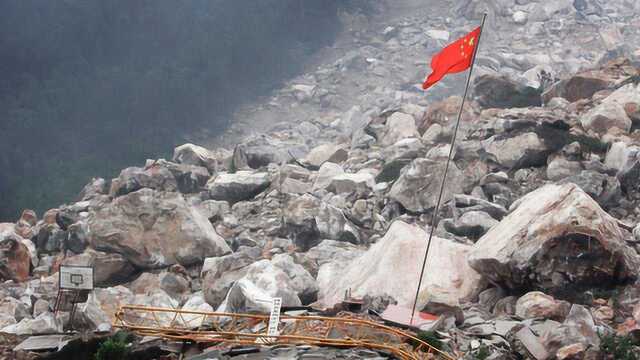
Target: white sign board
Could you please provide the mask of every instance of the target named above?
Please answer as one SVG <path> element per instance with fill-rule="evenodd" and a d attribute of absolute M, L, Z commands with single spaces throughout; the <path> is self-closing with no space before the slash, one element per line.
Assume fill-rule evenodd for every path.
<path fill-rule="evenodd" d="M 92 290 L 94 287 L 93 267 L 77 266 L 60 266 L 59 275 L 59 289 L 86 290 Z"/>
<path fill-rule="evenodd" d="M 278 328 L 280 316 L 280 312 L 282 303 L 282 298 L 273 298 L 271 311 L 269 321 L 267 334 L 270 336 L 278 336 Z"/>

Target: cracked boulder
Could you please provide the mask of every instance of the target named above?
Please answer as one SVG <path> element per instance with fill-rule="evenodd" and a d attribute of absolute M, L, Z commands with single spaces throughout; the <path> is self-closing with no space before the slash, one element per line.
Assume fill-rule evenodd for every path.
<path fill-rule="evenodd" d="M 184 266 L 188 266 L 200 263 L 207 257 L 224 255 L 232 251 L 224 240 L 216 233 L 207 218 L 194 207 L 188 205 L 181 194 L 173 192 L 159 192 L 149 189 L 144 189 L 116 198 L 111 203 L 90 212 L 88 220 L 88 236 L 91 247 L 99 251 L 120 254 L 135 266 L 144 269 L 164 267 L 178 263 Z"/>
<path fill-rule="evenodd" d="M 264 259 L 251 264 L 247 269 L 246 274 L 232 285 L 225 299 L 217 310 L 221 312 L 228 312 L 251 313 L 255 312 L 268 313 L 271 306 L 271 302 L 274 297 L 281 297 L 283 306 L 299 306 L 314 301 L 317 289 L 314 279 L 301 265 L 295 264 L 290 256 L 285 254 L 278 254 L 271 260 Z"/>
<path fill-rule="evenodd" d="M 634 250 L 625 244 L 625 238 L 616 220 L 608 214 L 586 193 L 576 185 L 571 183 L 562 185 L 548 185 L 528 194 L 512 205 L 512 212 L 497 225 L 490 229 L 473 247 L 469 256 L 470 265 L 493 282 L 512 289 L 537 290 L 568 298 L 583 290 L 608 284 L 612 286 L 635 278 L 640 266 L 640 260 Z"/>

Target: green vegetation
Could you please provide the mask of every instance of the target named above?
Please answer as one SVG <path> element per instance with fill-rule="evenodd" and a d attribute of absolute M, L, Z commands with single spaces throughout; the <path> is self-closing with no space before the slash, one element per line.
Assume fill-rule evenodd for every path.
<path fill-rule="evenodd" d="M 488 347 L 484 344 L 481 344 L 474 354 L 474 360 L 484 360 L 488 358 L 490 354 Z"/>
<path fill-rule="evenodd" d="M 129 351 L 128 346 L 129 338 L 129 334 L 122 332 L 118 332 L 109 338 L 100 345 L 95 355 L 95 360 L 120 360 L 125 359 Z"/>
<path fill-rule="evenodd" d="M 442 342 L 433 331 L 419 331 L 416 336 L 417 338 L 435 348 L 439 350 L 443 350 L 443 344 Z"/>
<path fill-rule="evenodd" d="M 609 334 L 605 335 L 599 334 L 601 342 L 600 348 L 603 353 L 612 359 L 619 360 L 638 360 L 637 350 L 635 349 L 639 344 L 632 338 L 629 335 L 625 336 L 618 336 L 614 334 Z"/>

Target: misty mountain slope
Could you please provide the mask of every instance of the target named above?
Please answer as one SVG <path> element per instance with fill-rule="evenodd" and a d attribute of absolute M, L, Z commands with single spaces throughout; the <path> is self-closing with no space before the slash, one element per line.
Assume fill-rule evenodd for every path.
<path fill-rule="evenodd" d="M 482 12 L 487 11 L 489 15 L 478 58 L 476 75 L 501 73 L 536 88 L 540 86 L 540 76 L 544 71 L 548 82 L 619 55 L 632 53 L 640 35 L 633 16 L 638 6 L 620 2 L 629 12 L 610 11 L 592 5 L 577 9 L 571 1 L 563 1 L 556 4 L 533 1 L 513 8 L 510 1 L 465 1 L 459 2 L 416 0 L 384 1 L 385 10 L 370 19 L 354 16 L 344 16 L 345 31 L 339 35 L 334 45 L 320 50 L 310 61 L 304 74 L 287 82 L 282 88 L 254 103 L 247 103 L 234 112 L 230 127 L 222 136 L 205 128 L 187 139 L 208 146 L 232 146 L 239 140 L 251 134 L 259 134 L 278 124 L 312 121 L 332 122 L 356 105 L 362 110 L 395 106 L 409 99 L 422 106 L 451 95 L 461 95 L 466 77 L 460 74 L 449 76 L 435 88 L 425 93 L 418 87 L 429 71 L 429 58 L 444 45 L 479 25 Z M 602 16 L 603 26 L 596 26 L 588 17 Z M 566 22 L 560 15 L 569 14 L 576 17 L 576 21 Z M 625 22 L 621 25 L 616 22 L 623 18 Z"/>
<path fill-rule="evenodd" d="M 169 152 L 171 148 L 183 141 L 182 136 L 205 125 L 214 132 L 222 131 L 228 124 L 228 114 L 237 106 L 274 88 L 281 80 L 297 75 L 310 54 L 333 41 L 340 28 L 338 9 L 360 9 L 359 0 L 310 2 L 296 0 L 272 1 L 193 1 L 177 4 L 171 1 L 73 1 L 60 2 L 6 1 L 0 3 L 0 201 L 0 219 L 15 219 L 21 208 L 32 207 L 40 213 L 73 196 L 93 176 L 113 177 L 120 168 Z"/>

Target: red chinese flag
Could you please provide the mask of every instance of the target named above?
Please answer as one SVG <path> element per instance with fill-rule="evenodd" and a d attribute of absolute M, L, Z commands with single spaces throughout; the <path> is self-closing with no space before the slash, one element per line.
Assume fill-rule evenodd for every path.
<path fill-rule="evenodd" d="M 423 83 L 422 88 L 426 90 L 440 80 L 447 74 L 452 73 L 456 73 L 464 71 L 470 67 L 481 29 L 479 27 L 446 47 L 432 58 L 431 64 L 432 72 Z"/>

